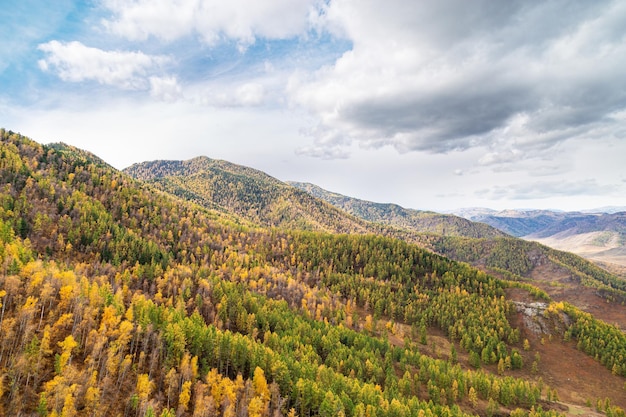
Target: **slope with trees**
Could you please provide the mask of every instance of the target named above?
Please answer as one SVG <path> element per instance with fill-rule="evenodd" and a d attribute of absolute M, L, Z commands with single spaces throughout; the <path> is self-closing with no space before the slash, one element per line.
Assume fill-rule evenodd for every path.
<path fill-rule="evenodd" d="M 401 228 L 424 234 L 432 234 L 444 236 L 458 236 L 476 238 L 489 238 L 506 236 L 506 234 L 486 224 L 470 221 L 459 216 L 443 214 L 427 211 L 422 211 L 407 209 L 395 204 L 376 203 L 346 196 L 328 191 L 309 183 L 288 182 L 293 186 L 303 190 L 316 197 L 328 202 L 337 207 L 357 217 L 372 222 Z"/>
<path fill-rule="evenodd" d="M 375 203 L 356 199 L 327 191 L 311 184 L 299 183 L 292 184 L 358 217 L 385 225 L 396 227 L 406 230 L 406 234 L 402 236 L 396 232 L 396 237 L 403 238 L 456 260 L 470 263 L 488 271 L 512 280 L 529 279 L 539 280 L 546 290 L 550 292 L 552 282 L 543 282 L 547 277 L 535 272 L 549 264 L 555 275 L 564 277 L 559 284 L 571 286 L 580 285 L 599 289 L 597 294 L 606 299 L 623 303 L 626 299 L 626 281 L 580 257 L 566 252 L 555 250 L 543 245 L 506 235 L 482 223 L 474 223 L 455 216 L 405 209 L 396 205 Z M 537 218 L 554 218 L 558 213 L 550 216 L 542 212 Z"/>
<path fill-rule="evenodd" d="M 136 178 L 150 183 L 157 188 L 185 199 L 195 202 L 208 208 L 235 214 L 253 223 L 269 227 L 278 227 L 295 229 L 337 232 L 370 232 L 374 231 L 367 223 L 353 216 L 349 216 L 330 205 L 280 181 L 260 171 L 220 160 L 200 157 L 185 161 L 155 161 L 137 164 L 125 169 L 126 173 Z"/>

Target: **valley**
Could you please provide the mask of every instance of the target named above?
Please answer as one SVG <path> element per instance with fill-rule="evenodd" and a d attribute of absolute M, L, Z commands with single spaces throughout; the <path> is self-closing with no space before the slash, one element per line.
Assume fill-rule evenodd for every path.
<path fill-rule="evenodd" d="M 583 257 L 591 260 L 599 264 L 609 264 L 607 268 L 613 268 L 626 267 L 626 248 L 623 242 L 623 236 L 614 232 L 599 231 L 595 232 L 583 233 L 573 235 L 564 234 L 559 233 L 548 237 L 540 237 L 533 235 L 524 236 L 525 239 L 535 241 L 559 250 L 575 253 Z"/>
<path fill-rule="evenodd" d="M 606 263 L 608 267 L 616 270 L 626 266 L 626 208 L 620 207 L 612 207 L 588 212 L 563 212 L 544 210 L 507 210 L 498 212 L 493 210 L 481 209 L 468 209 L 454 211 L 459 215 L 473 221 L 483 222 L 514 236 L 541 243 L 556 249 L 574 253 L 598 263 Z"/>

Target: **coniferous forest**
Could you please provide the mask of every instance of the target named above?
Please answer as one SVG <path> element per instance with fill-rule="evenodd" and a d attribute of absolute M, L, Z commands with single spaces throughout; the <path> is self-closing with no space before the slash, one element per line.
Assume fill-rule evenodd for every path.
<path fill-rule="evenodd" d="M 284 227 L 273 227 L 227 212 L 199 205 L 197 199 L 158 188 L 115 169 L 88 152 L 62 144 L 42 145 L 22 135 L 1 129 L 0 156 L 0 415 L 15 416 L 420 416 L 553 416 L 566 414 L 568 408 L 559 401 L 559 389 L 536 375 L 542 365 L 519 324 L 519 311 L 508 295 L 521 291 L 534 303 L 545 303 L 542 320 L 552 324 L 551 343 L 559 343 L 584 353 L 605 372 L 623 384 L 622 397 L 583 398 L 590 410 L 612 416 L 625 416 L 622 408 L 626 394 L 626 333 L 565 302 L 553 302 L 548 295 L 531 284 L 501 280 L 465 263 L 454 261 L 404 240 L 372 233 L 358 220 L 359 234 L 325 231 L 284 220 Z M 608 288 L 624 290 L 623 282 L 607 273 L 602 279 Z M 494 254 L 493 265 L 506 270 L 506 256 Z M 528 267 L 522 259 L 510 259 L 520 269 Z M 503 247 L 517 244 L 502 238 L 496 242 Z M 445 351 L 433 341 L 446 340 Z M 468 244 L 467 253 L 477 249 Z"/>

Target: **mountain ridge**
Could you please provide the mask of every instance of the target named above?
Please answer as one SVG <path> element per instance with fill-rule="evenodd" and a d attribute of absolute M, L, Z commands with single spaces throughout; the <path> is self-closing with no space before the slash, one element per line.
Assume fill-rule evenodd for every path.
<path fill-rule="evenodd" d="M 390 203 L 376 203 L 350 197 L 327 191 L 313 184 L 298 182 L 288 182 L 288 183 L 330 203 L 353 215 L 375 223 L 382 223 L 411 230 L 420 233 L 430 233 L 445 236 L 449 235 L 466 237 L 483 238 L 503 237 L 507 234 L 485 224 L 469 221 L 458 216 L 442 214 L 430 211 L 422 211 L 404 208 L 396 204 Z"/>
<path fill-rule="evenodd" d="M 422 234 L 417 243 L 423 245 L 429 249 L 455 260 L 466 262 L 479 267 L 492 274 L 501 274 L 510 279 L 531 279 L 544 290 L 556 297 L 562 297 L 561 291 L 555 291 L 556 281 L 544 280 L 541 272 L 548 264 L 555 275 L 561 275 L 558 285 L 574 290 L 576 286 L 572 282 L 599 287 L 598 293 L 605 297 L 619 301 L 626 301 L 626 280 L 619 278 L 612 273 L 600 267 L 567 252 L 563 252 L 534 241 L 525 240 L 504 234 L 486 238 L 474 238 L 466 236 L 452 235 L 448 236 Z M 408 216 L 417 214 L 418 218 L 425 215 L 431 218 L 442 218 L 441 215 L 405 209 L 395 205 L 368 202 L 327 191 L 311 184 L 299 184 L 304 189 L 308 189 L 314 194 L 339 207 L 351 209 L 356 206 L 359 210 L 352 210 L 352 214 L 360 215 L 372 220 L 371 212 L 377 214 L 375 220 L 385 224 L 390 223 L 402 228 L 402 224 L 396 218 L 381 216 L 377 211 L 381 209 L 401 210 L 402 215 Z"/>
<path fill-rule="evenodd" d="M 367 225 L 361 220 L 352 216 L 345 216 L 334 207 L 319 200 L 311 198 L 307 193 L 298 190 L 259 170 L 203 156 L 184 161 L 154 161 L 135 164 L 122 171 L 137 179 L 143 180 L 162 190 L 213 209 L 234 213 L 254 223 L 267 227 L 282 227 L 345 233 L 352 230 L 367 232 Z"/>

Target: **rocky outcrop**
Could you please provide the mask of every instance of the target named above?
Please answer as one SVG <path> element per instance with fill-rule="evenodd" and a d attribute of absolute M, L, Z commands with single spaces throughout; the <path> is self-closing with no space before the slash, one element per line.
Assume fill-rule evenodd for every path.
<path fill-rule="evenodd" d="M 548 309 L 548 304 L 544 302 L 525 302 L 513 301 L 517 311 L 521 315 L 524 326 L 531 332 L 538 336 L 545 335 L 549 335 L 562 334 L 570 324 L 570 318 L 565 313 L 549 314 L 545 311 Z"/>

